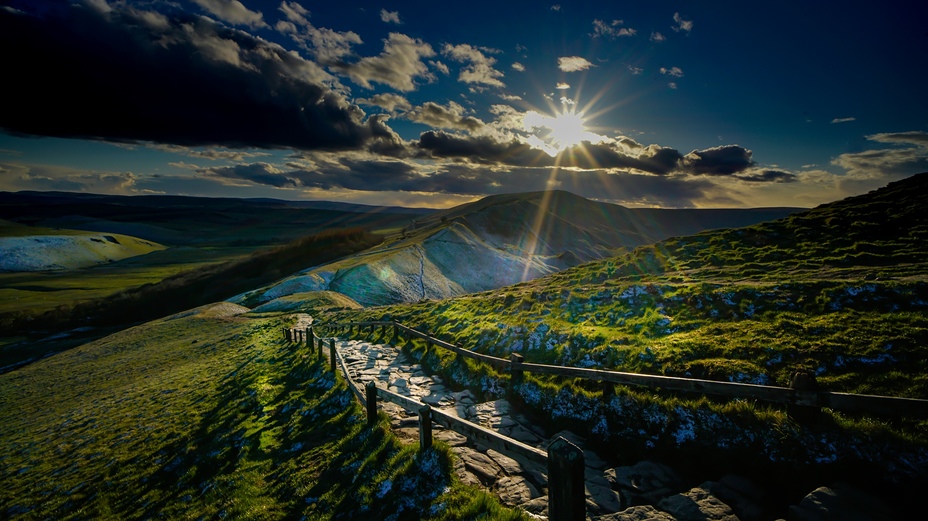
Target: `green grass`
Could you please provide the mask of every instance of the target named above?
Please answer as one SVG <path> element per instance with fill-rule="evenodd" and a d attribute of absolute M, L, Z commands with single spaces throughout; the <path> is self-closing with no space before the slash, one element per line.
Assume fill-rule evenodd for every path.
<path fill-rule="evenodd" d="M 519 513 L 501 508 L 494 499 L 462 485 L 450 476 L 450 450 L 441 444 L 426 453 L 398 441 L 389 431 L 385 416 L 374 428 L 367 427 L 364 414 L 341 379 L 327 372 L 327 364 L 315 360 L 305 347 L 296 349 L 281 340 L 280 328 L 286 324 L 277 316 L 212 316 L 208 313 L 158 321 L 132 328 L 0 376 L 0 477 L 0 510 L 1 516 L 26 519 L 147 518 L 193 519 L 212 518 L 253 519 L 384 519 L 395 513 L 397 519 L 482 519 L 524 519 Z"/>

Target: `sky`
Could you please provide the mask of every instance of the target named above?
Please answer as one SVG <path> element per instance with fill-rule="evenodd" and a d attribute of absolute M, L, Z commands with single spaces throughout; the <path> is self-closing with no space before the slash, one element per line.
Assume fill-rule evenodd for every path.
<path fill-rule="evenodd" d="M 465 203 L 491 194 L 561 189 L 589 198 L 634 207 L 811 207 L 862 193 L 928 169 L 928 3 L 907 1 L 863 2 L 800 1 L 498 2 L 325 2 L 312 0 L 0 0 L 3 91 L 0 95 L 0 189 L 126 194 L 171 194 L 223 197 L 264 197 L 439 208 Z"/>

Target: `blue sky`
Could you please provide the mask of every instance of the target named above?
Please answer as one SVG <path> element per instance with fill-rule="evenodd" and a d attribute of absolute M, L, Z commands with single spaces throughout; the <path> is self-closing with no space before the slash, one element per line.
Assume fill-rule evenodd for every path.
<path fill-rule="evenodd" d="M 129 194 L 167 194 L 331 200 L 376 204 L 447 207 L 491 194 L 557 188 L 628 206 L 706 207 L 811 206 L 864 192 L 928 169 L 928 107 L 923 98 L 928 80 L 928 6 L 915 2 L 481 2 L 348 2 L 236 0 L 126 1 L 104 0 L 0 0 L 0 27 L 7 91 L 0 99 L 0 190 L 58 190 Z"/>

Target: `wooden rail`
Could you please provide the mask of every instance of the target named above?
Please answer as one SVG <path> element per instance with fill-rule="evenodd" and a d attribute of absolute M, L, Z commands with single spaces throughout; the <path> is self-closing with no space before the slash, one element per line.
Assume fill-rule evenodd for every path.
<path fill-rule="evenodd" d="M 707 395 L 755 400 L 785 405 L 795 408 L 829 408 L 846 412 L 888 416 L 928 419 L 928 400 L 819 391 L 807 389 L 802 386 L 782 387 L 632 373 L 593 369 L 528 363 L 504 359 L 470 351 L 395 322 L 368 321 L 327 325 L 337 330 L 355 327 L 393 327 L 395 336 L 403 332 L 410 338 L 423 339 L 429 345 L 434 345 L 510 373 L 527 372 L 645 387 L 675 391 L 700 393 Z"/>

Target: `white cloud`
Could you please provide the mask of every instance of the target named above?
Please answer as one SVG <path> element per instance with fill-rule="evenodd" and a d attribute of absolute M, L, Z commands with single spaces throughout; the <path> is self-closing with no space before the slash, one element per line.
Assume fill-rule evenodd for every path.
<path fill-rule="evenodd" d="M 508 101 L 519 101 L 523 99 L 520 96 L 516 95 L 505 94 L 503 93 L 504 94 L 499 94 L 500 98 L 501 98 Z"/>
<path fill-rule="evenodd" d="M 683 71 L 677 67 L 673 67 L 669 69 L 662 67 L 660 69 L 660 73 L 666 75 L 679 78 L 684 76 Z"/>
<path fill-rule="evenodd" d="M 428 63 L 436 69 L 445 75 L 449 75 L 450 71 L 447 65 L 440 61 L 436 60 L 429 60 Z"/>
<path fill-rule="evenodd" d="M 422 105 L 411 110 L 404 117 L 412 121 L 428 125 L 437 128 L 445 128 L 472 131 L 478 130 L 486 124 L 476 117 L 466 115 L 467 111 L 463 106 L 451 100 L 448 104 L 444 106 L 433 102 L 427 102 Z"/>
<path fill-rule="evenodd" d="M 844 118 L 835 118 L 830 122 L 833 124 L 849 122 L 855 121 L 857 119 L 854 117 L 848 117 Z"/>
<path fill-rule="evenodd" d="M 677 84 L 674 82 L 669 82 L 668 85 L 669 88 L 675 90 L 678 88 Z"/>
<path fill-rule="evenodd" d="M 928 132 L 920 131 L 906 131 L 908 132 L 886 133 L 880 133 L 866 136 L 867 139 L 875 142 L 895 144 L 908 144 L 925 147 L 928 147 Z"/>
<path fill-rule="evenodd" d="M 554 4 L 556 5 L 552 5 L 550 9 L 553 11 L 560 11 L 561 9 L 561 5 L 559 4 Z"/>
<path fill-rule="evenodd" d="M 415 78 L 423 78 L 432 82 L 436 79 L 422 59 L 435 56 L 435 52 L 429 44 L 399 33 L 390 33 L 388 37 L 384 42 L 384 51 L 378 56 L 364 58 L 355 63 L 347 64 L 333 64 L 332 67 L 346 75 L 359 85 L 368 89 L 372 88 L 371 82 L 381 83 L 401 91 L 413 91 L 416 87 Z"/>
<path fill-rule="evenodd" d="M 194 0 L 194 2 L 214 15 L 227 22 L 238 25 L 245 25 L 251 27 L 267 27 L 267 25 L 263 20 L 263 14 L 260 12 L 251 11 L 245 7 L 242 3 L 237 0 Z"/>
<path fill-rule="evenodd" d="M 323 64 L 343 62 L 347 58 L 353 54 L 352 47 L 363 43 L 359 35 L 351 31 L 341 32 L 326 28 L 317 28 L 308 21 L 309 12 L 297 2 L 291 2 L 283 1 L 279 8 L 287 20 L 278 21 L 275 27 L 279 32 L 290 35 L 292 39 L 306 49 L 312 52 L 317 61 Z"/>
<path fill-rule="evenodd" d="M 611 38 L 622 36 L 633 36 L 638 32 L 634 29 L 631 28 L 619 27 L 625 23 L 623 20 L 614 20 L 609 23 L 595 18 L 593 22 L 594 31 L 592 35 L 594 37 L 607 36 Z"/>
<path fill-rule="evenodd" d="M 688 33 L 692 30 L 693 26 L 693 22 L 691 21 L 684 20 L 681 15 L 677 12 L 675 12 L 673 18 L 677 25 L 673 26 L 672 29 L 677 32 L 681 31 L 685 31 Z"/>
<path fill-rule="evenodd" d="M 511 66 L 514 70 L 521 72 L 525 71 L 525 66 L 522 64 L 518 62 L 514 62 Z"/>
<path fill-rule="evenodd" d="M 565 90 L 570 88 L 570 85 L 566 83 L 558 82 L 556 86 L 556 89 L 561 90 Z"/>
<path fill-rule="evenodd" d="M 558 57 L 558 65 L 559 69 L 565 72 L 574 72 L 588 69 L 594 65 L 583 57 L 576 56 Z"/>
<path fill-rule="evenodd" d="M 389 112 L 393 112 L 396 110 L 408 110 L 413 107 L 407 99 L 400 95 L 392 93 L 380 93 L 368 98 L 363 98 L 355 100 L 359 104 L 379 107 Z"/>
<path fill-rule="evenodd" d="M 385 9 L 381 9 L 380 14 L 381 20 L 386 23 L 390 23 L 401 24 L 398 11 L 389 12 Z"/>
<path fill-rule="evenodd" d="M 659 32 L 653 31 L 655 32 L 652 32 L 650 37 L 650 41 L 658 42 L 662 42 L 666 40 L 666 37 L 664 36 Z"/>
<path fill-rule="evenodd" d="M 851 177 L 858 179 L 884 179 L 888 177 L 896 178 L 921 172 L 928 171 L 928 132 L 916 131 L 895 133 L 883 133 L 866 136 L 868 140 L 880 143 L 911 146 L 899 147 L 842 154 L 833 160 L 832 164 L 846 169 Z"/>
<path fill-rule="evenodd" d="M 458 80 L 465 83 L 501 87 L 506 86 L 499 78 L 504 77 L 503 73 L 493 68 L 496 59 L 485 55 L 483 51 L 492 52 L 496 49 L 479 49 L 468 44 L 452 45 L 446 43 L 441 53 L 454 61 L 468 64 L 462 68 Z"/>
<path fill-rule="evenodd" d="M 575 101 L 565 96 L 562 96 L 559 100 L 562 104 L 570 106 L 574 105 L 577 103 Z"/>
<path fill-rule="evenodd" d="M 628 69 L 633 75 L 638 75 L 642 74 L 643 70 L 642 68 L 636 67 L 630 65 L 629 64 Z"/>

